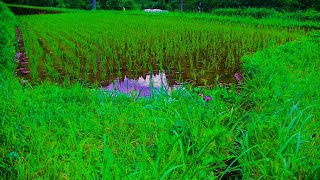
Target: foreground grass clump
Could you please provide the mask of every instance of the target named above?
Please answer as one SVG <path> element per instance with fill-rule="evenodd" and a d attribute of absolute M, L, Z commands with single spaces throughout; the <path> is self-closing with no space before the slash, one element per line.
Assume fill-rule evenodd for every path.
<path fill-rule="evenodd" d="M 3 173 L 10 177 L 31 178 L 39 177 L 52 179 L 65 177 L 90 178 L 113 177 L 124 178 L 171 178 L 196 176 L 197 177 L 219 177 L 232 160 L 237 156 L 235 149 L 236 137 L 240 128 L 236 126 L 233 117 L 238 108 L 223 100 L 236 101 L 235 93 L 230 94 L 224 89 L 216 90 L 207 94 L 214 98 L 211 102 L 206 102 L 196 94 L 177 90 L 171 95 L 163 95 L 148 99 L 140 99 L 136 101 L 126 96 L 113 96 L 104 92 L 88 89 L 78 86 L 63 88 L 53 85 L 44 84 L 33 88 L 20 89 L 6 97 L 4 107 L 13 110 L 4 112 L 1 133 L 5 153 Z"/>

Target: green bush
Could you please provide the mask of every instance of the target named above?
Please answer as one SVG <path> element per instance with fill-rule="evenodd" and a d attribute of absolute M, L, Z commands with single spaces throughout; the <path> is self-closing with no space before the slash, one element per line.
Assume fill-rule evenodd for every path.
<path fill-rule="evenodd" d="M 135 5 L 136 6 L 134 2 L 135 1 L 129 0 L 124 0 L 126 1 L 122 1 L 124 2 L 122 3 L 124 8 L 128 10 L 130 10 L 135 9 Z"/>
<path fill-rule="evenodd" d="M 0 25 L 0 68 L 5 67 L 11 65 L 13 65 L 13 60 L 15 49 L 15 32 L 16 20 L 14 15 L 13 14 L 7 7 L 4 3 L 0 1 L 0 20 L 1 18 Z"/>
<path fill-rule="evenodd" d="M 121 0 L 108 0 L 106 3 L 106 9 L 111 10 L 121 10 L 123 6 L 122 7 L 122 3 Z"/>
<path fill-rule="evenodd" d="M 306 11 L 286 12 L 281 12 L 274 10 L 276 9 L 264 8 L 221 8 L 217 9 L 213 9 L 212 14 L 222 16 L 231 16 L 246 17 L 250 17 L 258 19 L 265 18 L 271 18 L 290 19 L 304 22 L 307 21 L 319 22 L 320 20 L 320 12 L 310 9 Z"/>
<path fill-rule="evenodd" d="M 245 9 L 241 12 L 242 17 L 243 16 L 251 16 L 257 18 L 273 17 L 278 15 L 280 13 L 273 9 L 263 8 L 247 8 Z"/>
<path fill-rule="evenodd" d="M 288 17 L 302 21 L 310 21 L 319 22 L 320 20 L 320 12 L 313 10 L 309 9 L 311 10 L 303 11 L 305 12 L 301 11 L 296 11 L 298 12 L 288 14 Z"/>

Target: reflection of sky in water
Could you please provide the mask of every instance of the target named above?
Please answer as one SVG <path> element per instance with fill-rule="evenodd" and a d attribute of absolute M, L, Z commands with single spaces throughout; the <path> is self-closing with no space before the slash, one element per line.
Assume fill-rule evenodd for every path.
<path fill-rule="evenodd" d="M 110 84 L 105 88 L 109 91 L 115 90 L 115 91 L 124 93 L 129 94 L 133 91 L 139 94 L 139 97 L 146 96 L 151 96 L 152 90 L 157 91 L 161 89 L 161 88 L 165 89 L 169 91 L 170 89 L 168 85 L 165 73 L 160 73 L 156 74 L 148 75 L 144 78 L 140 76 L 138 79 L 130 79 L 125 76 L 124 80 L 120 81 L 118 77 L 112 84 Z"/>

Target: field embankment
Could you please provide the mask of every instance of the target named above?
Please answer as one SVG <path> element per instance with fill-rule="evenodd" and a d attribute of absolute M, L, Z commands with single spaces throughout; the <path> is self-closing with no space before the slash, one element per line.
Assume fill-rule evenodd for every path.
<path fill-rule="evenodd" d="M 12 12 L 16 15 L 18 16 L 23 15 L 27 15 L 52 14 L 66 13 L 77 12 L 82 12 L 85 10 L 69 9 L 62 8 L 46 7 L 40 7 L 24 5 L 11 4 L 7 4 L 7 6 L 10 10 Z"/>
<path fill-rule="evenodd" d="M 252 56 L 244 58 L 244 70 L 247 74 L 248 78 L 243 86 L 242 97 L 243 105 L 246 105 L 242 121 L 245 125 L 245 132 L 242 137 L 241 143 L 242 147 L 242 152 L 248 151 L 241 157 L 242 167 L 246 172 L 245 177 L 261 177 L 266 178 L 277 177 L 283 179 L 318 179 L 320 171 L 319 166 L 320 161 L 319 144 L 320 139 L 319 136 L 320 98 L 319 87 L 320 82 L 319 71 L 320 63 L 319 59 L 320 55 L 320 35 L 318 31 L 317 33 L 301 40 L 289 43 L 275 49 L 269 49 L 259 52 Z"/>

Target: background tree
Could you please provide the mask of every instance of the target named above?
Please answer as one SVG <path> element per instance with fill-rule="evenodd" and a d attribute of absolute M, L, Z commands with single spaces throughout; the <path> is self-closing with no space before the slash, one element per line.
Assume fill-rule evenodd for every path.
<path fill-rule="evenodd" d="M 106 9 L 111 10 L 121 10 L 123 8 L 121 0 L 107 0 L 105 6 Z"/>

